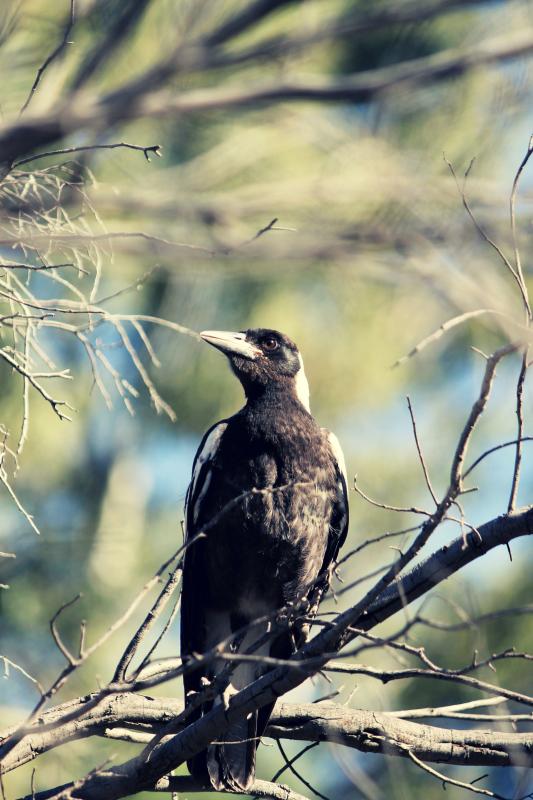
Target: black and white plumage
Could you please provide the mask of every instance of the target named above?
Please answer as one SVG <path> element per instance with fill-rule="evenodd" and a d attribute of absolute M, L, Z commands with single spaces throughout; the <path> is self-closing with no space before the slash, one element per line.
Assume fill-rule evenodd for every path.
<path fill-rule="evenodd" d="M 247 625 L 234 647 L 243 653 L 261 641 L 254 653 L 287 659 L 302 642 L 302 627 L 269 636 L 270 623 L 253 621 L 307 596 L 315 608 L 329 580 L 329 571 L 347 534 L 348 506 L 344 460 L 337 437 L 320 427 L 309 412 L 309 392 L 302 359 L 295 344 L 286 336 L 274 330 L 256 329 L 238 333 L 207 331 L 201 337 L 226 355 L 245 392 L 247 402 L 237 414 L 214 425 L 205 435 L 196 455 L 186 501 L 186 533 L 188 542 L 205 528 L 205 534 L 187 548 L 184 560 L 181 621 L 182 656 L 204 652 Z M 189 770 L 201 781 L 207 780 L 217 789 L 246 790 L 254 780 L 256 743 L 266 727 L 273 706 L 267 706 L 230 727 L 222 744 L 214 744 L 188 762 Z M 232 694 L 246 686 L 265 671 L 264 666 L 249 662 L 239 664 L 233 671 L 223 695 L 193 710 L 189 719 L 197 719 L 219 702 L 228 703 Z M 221 660 L 184 675 L 185 701 L 188 705 L 227 664 Z"/>

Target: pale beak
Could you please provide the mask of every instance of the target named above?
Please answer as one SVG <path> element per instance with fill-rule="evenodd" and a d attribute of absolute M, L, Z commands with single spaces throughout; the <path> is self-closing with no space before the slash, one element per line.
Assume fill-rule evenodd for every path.
<path fill-rule="evenodd" d="M 246 341 L 246 334 L 241 332 L 211 331 L 204 331 L 200 333 L 201 338 L 227 355 L 236 355 L 253 360 L 261 354 L 261 350 L 250 342 Z"/>

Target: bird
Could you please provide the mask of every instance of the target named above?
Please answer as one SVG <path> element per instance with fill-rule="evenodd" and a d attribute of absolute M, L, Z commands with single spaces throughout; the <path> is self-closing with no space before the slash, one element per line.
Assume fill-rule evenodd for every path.
<path fill-rule="evenodd" d="M 234 695 L 268 670 L 260 657 L 289 658 L 307 637 L 304 624 L 273 628 L 276 612 L 307 600 L 307 615 L 315 613 L 323 593 L 327 590 L 337 555 L 347 535 L 349 517 L 346 472 L 343 454 L 337 437 L 319 425 L 310 412 L 309 388 L 300 351 L 289 337 L 273 329 L 257 328 L 237 332 L 204 331 L 199 336 L 226 356 L 245 393 L 245 404 L 237 413 L 214 424 L 203 436 L 193 463 L 192 476 L 185 499 L 185 552 L 183 560 L 181 608 L 181 657 L 188 668 L 184 670 L 185 705 L 189 723 L 199 719 L 220 703 L 227 707 Z M 245 792 L 254 782 L 257 745 L 273 709 L 273 703 L 230 725 L 223 742 L 215 742 L 187 761 L 189 770 L 197 780 L 220 791 Z M 229 670 L 223 658 L 205 661 L 198 657 L 230 637 L 234 653 L 254 652 L 259 658 L 230 665 L 227 685 L 211 696 L 205 691 Z"/>

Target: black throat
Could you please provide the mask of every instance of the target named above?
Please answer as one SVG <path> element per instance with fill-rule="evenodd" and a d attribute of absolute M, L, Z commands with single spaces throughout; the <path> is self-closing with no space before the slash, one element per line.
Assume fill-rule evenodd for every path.
<path fill-rule="evenodd" d="M 269 381 L 265 383 L 257 381 L 243 383 L 243 387 L 247 402 L 247 406 L 259 412 L 276 409 L 276 413 L 302 413 L 308 416 L 307 411 L 297 396 L 293 380 L 288 379 L 284 380 Z"/>

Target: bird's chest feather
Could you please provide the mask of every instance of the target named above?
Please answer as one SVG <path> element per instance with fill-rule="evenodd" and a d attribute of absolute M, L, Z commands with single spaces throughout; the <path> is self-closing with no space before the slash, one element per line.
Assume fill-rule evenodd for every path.
<path fill-rule="evenodd" d="M 208 529 L 205 545 L 206 571 L 210 590 L 219 603 L 225 595 L 229 604 L 234 593 L 257 596 L 268 598 L 267 605 L 277 605 L 292 599 L 314 581 L 322 563 L 328 538 L 332 499 L 336 481 L 333 466 L 321 430 L 311 418 L 286 417 L 275 422 L 251 416 L 234 419 L 225 431 L 212 464 L 209 488 L 202 503 L 200 526 L 218 516 L 218 522 Z"/>

